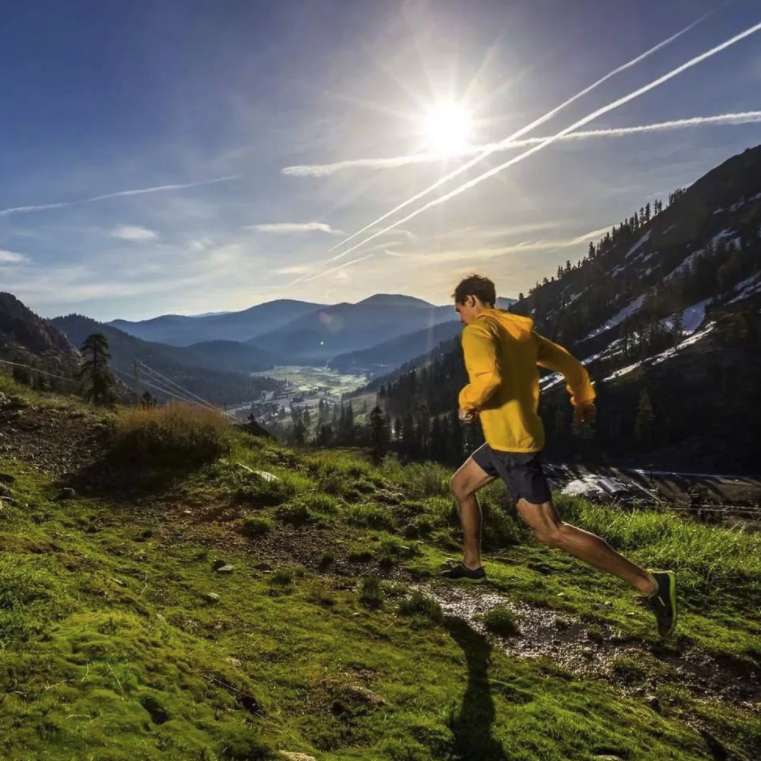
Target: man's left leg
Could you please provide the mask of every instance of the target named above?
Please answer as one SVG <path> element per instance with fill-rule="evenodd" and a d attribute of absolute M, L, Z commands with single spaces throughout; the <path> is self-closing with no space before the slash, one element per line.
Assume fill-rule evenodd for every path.
<path fill-rule="evenodd" d="M 540 504 L 533 504 L 522 498 L 517 501 L 517 509 L 522 519 L 529 525 L 538 541 L 551 547 L 563 550 L 594 567 L 619 577 L 643 595 L 651 595 L 657 588 L 657 584 L 652 574 L 636 565 L 618 553 L 599 537 L 562 521 L 551 501 Z"/>

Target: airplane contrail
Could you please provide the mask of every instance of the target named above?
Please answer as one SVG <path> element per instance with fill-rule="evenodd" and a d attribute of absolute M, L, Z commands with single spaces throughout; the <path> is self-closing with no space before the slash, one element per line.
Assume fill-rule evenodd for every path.
<path fill-rule="evenodd" d="M 62 202 L 48 204 L 32 205 L 0 209 L 0 216 L 9 216 L 14 214 L 29 213 L 97 202 L 113 198 L 154 193 L 204 186 L 239 179 L 241 175 L 234 175 L 203 181 L 188 183 L 167 185 L 121 191 L 95 196 L 78 201 Z"/>
<path fill-rule="evenodd" d="M 463 184 L 446 194 L 427 203 L 412 213 L 364 239 L 352 247 L 326 261 L 327 264 L 341 258 L 397 226 L 405 223 L 427 210 L 445 202 L 552 144 L 566 135 L 603 115 L 612 111 L 672 79 L 678 75 L 761 30 L 761 23 L 758 23 L 717 46 L 691 59 L 678 67 L 623 97 L 595 111 L 539 144 Z"/>
<path fill-rule="evenodd" d="M 711 116 L 702 116 L 627 127 L 592 130 L 575 132 L 559 138 L 564 141 L 580 140 L 599 137 L 614 137 L 703 126 L 720 125 L 740 125 L 761 122 L 761 111 L 751 111 L 722 114 Z M 442 160 L 441 154 L 424 152 L 395 157 L 354 159 L 330 164 L 302 165 L 287 167 L 281 172 L 294 176 L 327 176 L 341 171 L 355 169 L 394 169 L 417 164 L 438 162 Z M 454 157 L 470 156 L 488 150 L 504 151 L 536 145 L 546 140 L 546 136 L 469 147 L 457 152 Z"/>
<path fill-rule="evenodd" d="M 533 122 L 519 130 L 504 140 L 490 147 L 460 167 L 441 178 L 427 188 L 403 202 L 385 214 L 329 249 L 331 251 L 337 249 L 404 208 L 429 194 L 448 181 L 458 176 L 496 151 L 501 146 L 521 137 L 528 132 L 552 118 L 567 107 L 585 95 L 589 93 L 619 73 L 634 66 L 677 39 L 711 16 L 716 11 L 713 10 L 696 20 L 680 31 L 659 43 L 644 53 L 615 69 Z"/>

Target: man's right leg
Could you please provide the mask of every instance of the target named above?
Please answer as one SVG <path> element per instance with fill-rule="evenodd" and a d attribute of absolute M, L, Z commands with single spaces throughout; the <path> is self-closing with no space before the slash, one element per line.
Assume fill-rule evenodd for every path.
<path fill-rule="evenodd" d="M 460 520 L 464 538 L 464 552 L 463 565 L 471 569 L 478 569 L 481 565 L 480 551 L 481 537 L 481 512 L 476 495 L 477 491 L 496 478 L 488 473 L 470 457 L 454 475 L 450 482 L 450 490 L 457 503 Z"/>

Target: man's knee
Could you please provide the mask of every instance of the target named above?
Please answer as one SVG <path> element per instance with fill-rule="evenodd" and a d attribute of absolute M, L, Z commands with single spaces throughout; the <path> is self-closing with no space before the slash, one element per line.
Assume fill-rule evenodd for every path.
<path fill-rule="evenodd" d="M 549 524 L 545 526 L 537 527 L 533 529 L 536 540 L 541 543 L 554 548 L 562 547 L 566 540 L 569 527 L 561 521 L 557 523 Z"/>
<path fill-rule="evenodd" d="M 458 478 L 456 474 L 449 480 L 449 490 L 453 497 L 459 502 L 469 497 L 474 491 L 465 479 Z"/>

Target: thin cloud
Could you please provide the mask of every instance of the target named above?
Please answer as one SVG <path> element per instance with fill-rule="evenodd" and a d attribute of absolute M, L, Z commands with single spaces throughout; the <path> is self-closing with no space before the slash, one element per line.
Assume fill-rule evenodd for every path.
<path fill-rule="evenodd" d="M 292 286 L 298 283 L 305 282 L 309 282 L 326 276 L 335 272 L 339 272 L 347 267 L 357 264 L 375 256 L 375 253 L 371 253 L 365 256 L 323 271 L 317 274 L 310 276 L 303 276 L 293 281 L 290 285 Z"/>
<path fill-rule="evenodd" d="M 329 224 L 318 222 L 296 223 L 285 222 L 281 223 L 272 223 L 252 225 L 242 228 L 260 233 L 287 234 L 297 234 L 315 232 L 320 232 L 333 235 L 344 235 L 343 231 L 332 228 Z"/>
<path fill-rule="evenodd" d="M 581 131 L 565 135 L 557 141 L 573 141 L 604 137 L 622 137 L 637 134 L 666 131 L 704 126 L 741 125 L 761 122 L 761 111 L 752 111 L 709 116 L 705 116 L 620 128 L 615 128 Z M 286 167 L 281 171 L 285 175 L 300 177 L 315 176 L 327 176 L 343 171 L 361 169 L 395 169 L 411 165 L 438 162 L 444 160 L 440 154 L 428 153 L 421 153 L 385 158 L 363 158 L 328 164 L 302 165 Z M 536 137 L 505 143 L 495 143 L 468 147 L 454 155 L 461 158 L 486 152 L 501 152 L 541 144 L 549 137 Z"/>
<path fill-rule="evenodd" d="M 158 239 L 158 234 L 154 231 L 143 227 L 122 225 L 116 227 L 109 233 L 110 237 L 131 242 L 143 242 Z"/>
<path fill-rule="evenodd" d="M 23 264 L 29 262 L 29 258 L 22 254 L 6 250 L 0 250 L 0 266 L 8 264 L 12 265 Z"/>
<path fill-rule="evenodd" d="M 290 266 L 274 270 L 274 274 L 281 275 L 303 275 L 309 271 L 309 266 Z"/>
<path fill-rule="evenodd" d="M 575 238 L 571 243 L 571 245 L 584 243 L 594 239 L 600 238 L 610 231 L 615 223 L 611 223 L 610 225 L 594 230 L 588 232 Z"/>
<path fill-rule="evenodd" d="M 79 205 L 83 205 L 120 197 L 157 193 L 198 187 L 232 181 L 240 178 L 240 174 L 203 181 L 188 183 L 165 185 L 121 191 L 95 196 L 78 201 L 22 206 L 0 209 L 0 216 L 8 216 L 16 214 L 31 213 Z"/>

